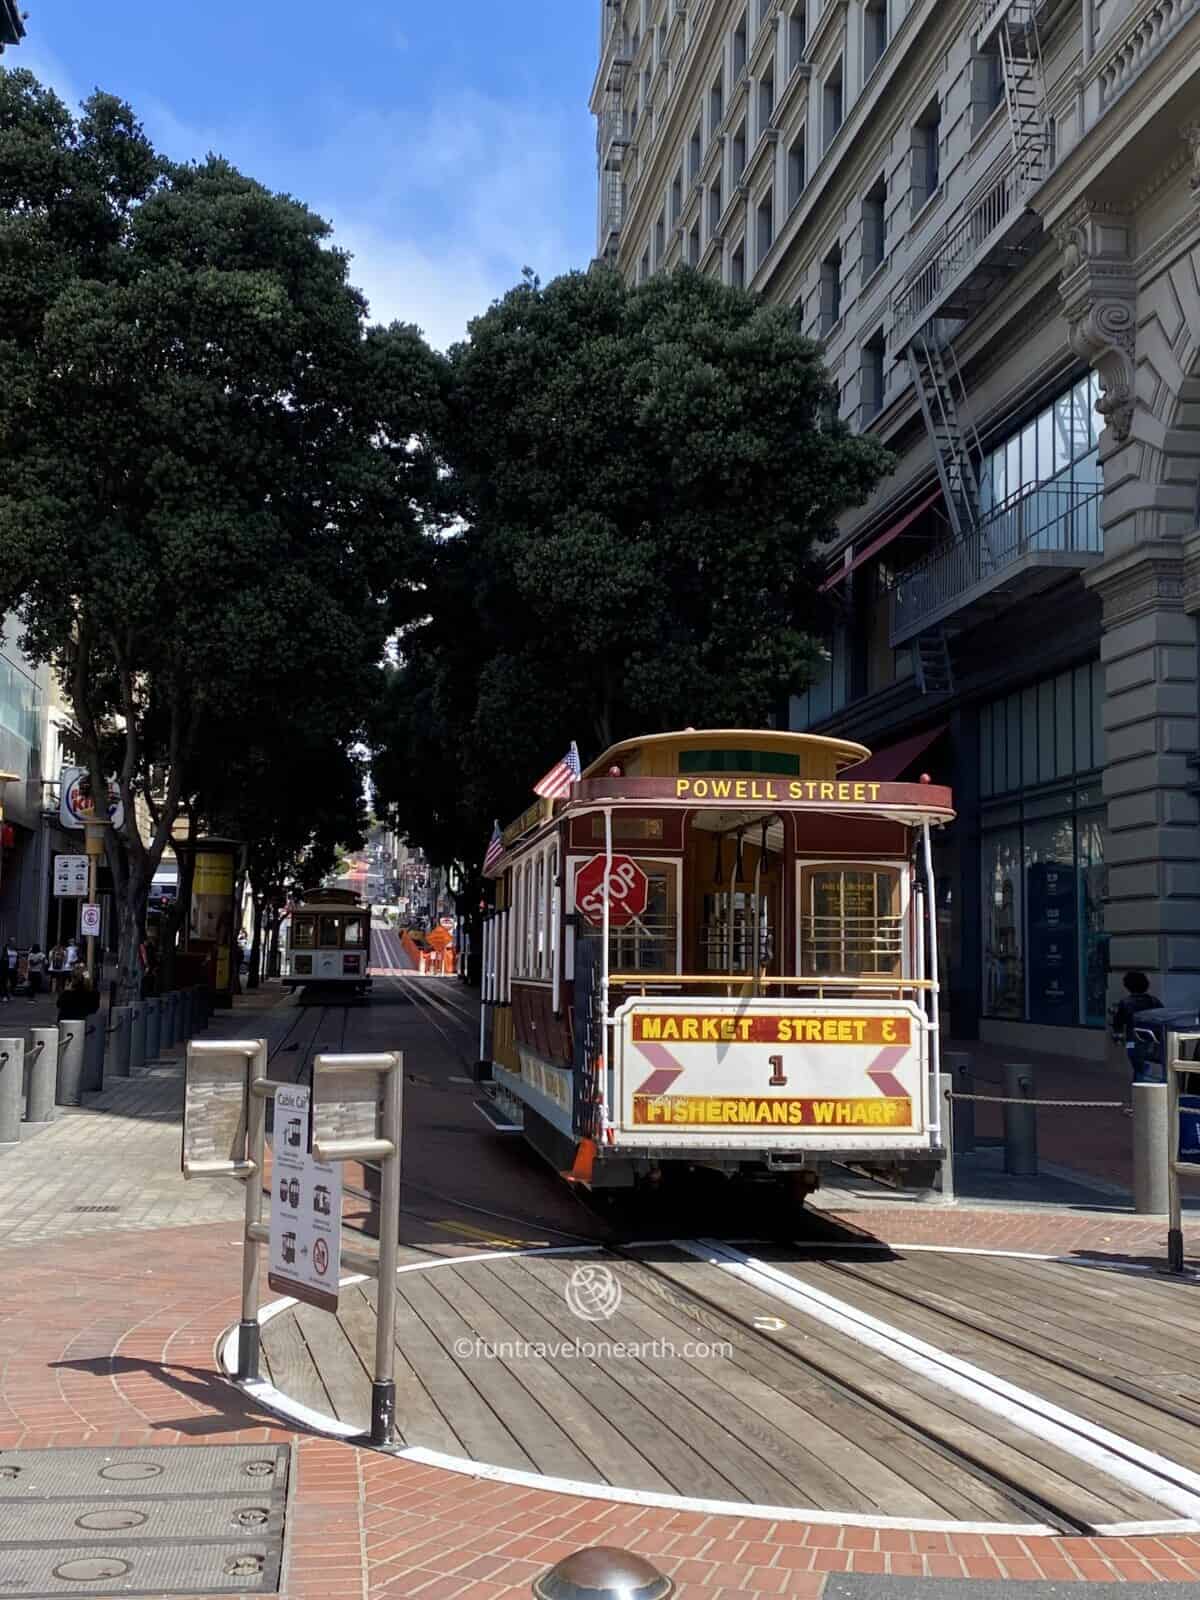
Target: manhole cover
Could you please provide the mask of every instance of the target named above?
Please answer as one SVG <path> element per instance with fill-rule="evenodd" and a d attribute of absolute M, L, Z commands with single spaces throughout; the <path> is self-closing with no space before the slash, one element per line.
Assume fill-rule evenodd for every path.
<path fill-rule="evenodd" d="M 116 1463 L 100 1469 L 99 1476 L 112 1481 L 131 1481 L 145 1479 L 160 1476 L 164 1468 L 153 1463 L 135 1461 Z"/>
<path fill-rule="evenodd" d="M 265 1460 L 256 1460 L 246 1464 L 244 1470 L 247 1475 L 254 1476 L 267 1476 L 273 1474 L 276 1469 L 274 1462 Z"/>
<path fill-rule="evenodd" d="M 238 1525 L 244 1527 L 256 1527 L 265 1524 L 269 1519 L 269 1513 L 267 1509 L 254 1507 L 241 1509 L 234 1513 L 233 1521 Z"/>
<path fill-rule="evenodd" d="M 53 1569 L 54 1576 L 73 1581 L 94 1581 L 119 1577 L 123 1576 L 131 1570 L 130 1564 L 112 1557 L 86 1557 L 65 1562 Z"/>
<path fill-rule="evenodd" d="M 75 1525 L 81 1529 L 102 1531 L 125 1530 L 144 1525 L 148 1519 L 145 1513 L 131 1509 L 105 1509 L 84 1514 L 76 1519 Z"/>

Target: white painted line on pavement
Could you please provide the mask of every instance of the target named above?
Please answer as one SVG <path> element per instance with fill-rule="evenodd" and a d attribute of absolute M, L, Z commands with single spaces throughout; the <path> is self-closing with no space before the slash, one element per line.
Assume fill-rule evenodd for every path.
<path fill-rule="evenodd" d="M 1191 1519 L 1200 1519 L 1200 1474 L 932 1345 L 872 1315 L 852 1303 L 837 1298 L 731 1246 L 707 1239 L 675 1241 L 680 1249 L 723 1270 L 934 1383 L 1100 1471 L 1138 1493 Z"/>

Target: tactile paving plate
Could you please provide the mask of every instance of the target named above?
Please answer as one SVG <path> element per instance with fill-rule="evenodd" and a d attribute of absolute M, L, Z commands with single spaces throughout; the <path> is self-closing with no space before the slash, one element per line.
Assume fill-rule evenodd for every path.
<path fill-rule="evenodd" d="M 104 1545 L 63 1545 L 56 1548 L 0 1546 L 0 1569 L 4 1574 L 0 1593 L 12 1600 L 56 1600 L 60 1595 L 109 1596 L 268 1594 L 276 1592 L 277 1568 L 265 1543 L 245 1547 L 216 1544 L 137 1544 L 130 1542 Z M 58 1576 L 64 1570 L 79 1576 Z M 97 1576 L 107 1570 L 112 1576 Z"/>
<path fill-rule="evenodd" d="M 0 1600 L 46 1600 L 63 1595 L 110 1596 L 265 1594 L 275 1592 L 280 1572 L 290 1452 L 286 1445 L 207 1445 L 117 1449 L 0 1450 Z"/>

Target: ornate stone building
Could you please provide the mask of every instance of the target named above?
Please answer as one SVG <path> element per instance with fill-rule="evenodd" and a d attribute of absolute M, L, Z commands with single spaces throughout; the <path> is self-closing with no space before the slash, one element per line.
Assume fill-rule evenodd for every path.
<path fill-rule="evenodd" d="M 25 32 L 22 15 L 18 8 L 17 0 L 0 0 L 0 55 L 6 46 L 19 43 Z"/>
<path fill-rule="evenodd" d="M 598 255 L 632 279 L 685 262 L 792 306 L 824 350 L 848 422 L 877 433 L 896 453 L 896 469 L 869 504 L 846 518 L 829 545 L 827 674 L 787 710 L 791 724 L 864 739 L 887 777 L 925 769 L 955 785 L 961 814 L 939 849 L 939 894 L 952 1031 L 1008 1044 L 1100 1055 L 1106 1004 L 1123 967 L 1142 966 L 1168 1004 L 1200 1000 L 1200 664 L 1200 0 L 602 0 L 601 60 L 592 95 L 599 128 Z"/>

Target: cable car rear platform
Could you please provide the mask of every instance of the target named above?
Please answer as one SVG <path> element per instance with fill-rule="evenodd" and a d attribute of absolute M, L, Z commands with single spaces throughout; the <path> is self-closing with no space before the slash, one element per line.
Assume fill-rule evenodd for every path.
<path fill-rule="evenodd" d="M 398 1273 L 397 1386 L 403 1457 L 475 1476 L 582 1495 L 793 1521 L 993 1534 L 1130 1536 L 1200 1531 L 1200 1357 L 1192 1334 L 1200 1285 L 1115 1259 L 1106 1264 L 932 1244 L 894 1247 L 816 1218 L 812 1238 L 785 1243 L 696 1237 L 641 1243 L 413 1255 Z M 346 1283 L 336 1316 L 297 1304 L 263 1320 L 263 1358 L 276 1406 L 346 1437 L 365 1426 L 369 1413 L 374 1283 Z"/>

